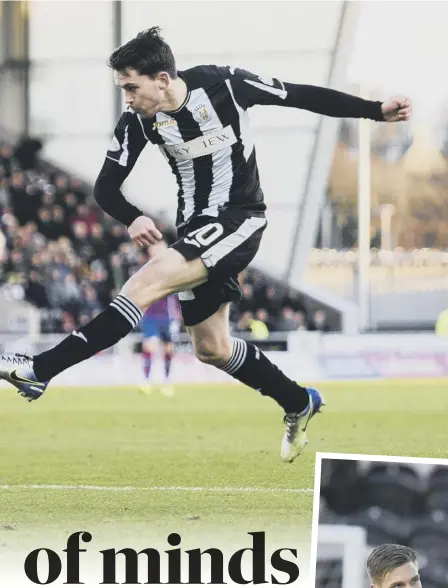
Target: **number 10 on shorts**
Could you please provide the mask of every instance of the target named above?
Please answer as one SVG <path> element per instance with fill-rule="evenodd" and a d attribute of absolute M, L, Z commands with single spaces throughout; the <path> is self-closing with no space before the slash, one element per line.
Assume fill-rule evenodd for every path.
<path fill-rule="evenodd" d="M 221 224 L 217 223 L 210 223 L 190 233 L 189 233 L 187 238 L 184 238 L 184 242 L 188 244 L 193 245 L 200 248 L 201 247 L 208 246 L 223 234 L 224 230 Z"/>

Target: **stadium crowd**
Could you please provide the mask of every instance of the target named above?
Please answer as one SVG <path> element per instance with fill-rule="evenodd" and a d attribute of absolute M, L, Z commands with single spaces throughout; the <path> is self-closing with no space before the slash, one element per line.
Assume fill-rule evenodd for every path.
<path fill-rule="evenodd" d="M 70 332 L 88 321 L 105 307 L 118 292 L 129 277 L 149 259 L 146 251 L 137 248 L 129 241 L 126 229 L 98 208 L 87 188 L 77 179 L 48 168 L 40 162 L 39 155 L 42 144 L 36 139 L 25 139 L 13 149 L 6 145 L 0 146 L 0 231 L 6 239 L 6 247 L 0 267 L 0 288 L 2 295 L 30 302 L 41 310 L 41 330 L 47 333 Z M 327 319 L 324 311 L 318 310 L 310 317 L 298 293 L 274 285 L 254 269 L 247 269 L 240 277 L 243 294 L 242 302 L 232 308 L 232 326 L 237 331 L 250 333 L 259 338 L 267 337 L 270 332 L 298 330 L 328 330 Z M 169 244 L 175 240 L 175 231 L 160 217 L 157 224 Z"/>

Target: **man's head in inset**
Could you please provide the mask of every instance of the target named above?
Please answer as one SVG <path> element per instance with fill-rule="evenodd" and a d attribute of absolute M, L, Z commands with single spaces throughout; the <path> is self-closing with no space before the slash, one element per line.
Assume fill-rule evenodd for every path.
<path fill-rule="evenodd" d="M 422 588 L 418 567 L 417 555 L 415 551 L 408 547 L 394 544 L 383 544 L 374 549 L 367 559 L 367 570 L 371 583 L 371 588 Z"/>

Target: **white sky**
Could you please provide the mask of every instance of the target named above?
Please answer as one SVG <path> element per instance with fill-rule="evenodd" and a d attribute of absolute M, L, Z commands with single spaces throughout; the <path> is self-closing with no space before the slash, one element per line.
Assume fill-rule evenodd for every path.
<path fill-rule="evenodd" d="M 437 115 L 437 111 L 448 98 L 448 1 L 389 1 L 372 0 L 361 2 L 361 12 L 348 78 L 350 82 L 362 83 L 385 91 L 386 95 L 406 94 L 411 96 L 414 102 L 414 118 L 428 120 L 432 119 Z"/>

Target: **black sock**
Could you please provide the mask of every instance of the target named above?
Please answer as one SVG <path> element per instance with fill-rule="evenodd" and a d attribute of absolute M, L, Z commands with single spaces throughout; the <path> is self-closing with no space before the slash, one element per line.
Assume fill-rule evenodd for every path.
<path fill-rule="evenodd" d="M 300 386 L 289 378 L 276 366 L 254 345 L 241 339 L 234 338 L 232 354 L 227 364 L 220 368 L 234 378 L 258 391 L 263 395 L 271 397 L 288 413 L 300 413 L 309 405 L 309 395 L 305 388 Z"/>
<path fill-rule="evenodd" d="M 55 347 L 33 357 L 33 369 L 36 376 L 40 381 L 48 381 L 66 369 L 91 357 L 100 351 L 112 346 L 128 334 L 140 322 L 143 312 L 126 296 L 120 293 L 108 307 L 87 324 L 67 337 Z"/>

